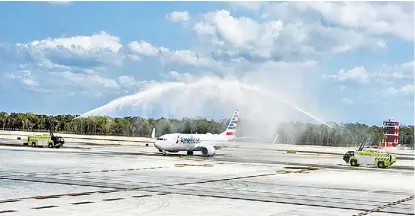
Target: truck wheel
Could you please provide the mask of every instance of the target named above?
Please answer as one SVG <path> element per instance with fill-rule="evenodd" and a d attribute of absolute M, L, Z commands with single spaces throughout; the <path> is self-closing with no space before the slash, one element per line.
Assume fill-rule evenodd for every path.
<path fill-rule="evenodd" d="M 49 143 L 48 146 L 48 148 L 53 148 L 53 144 L 51 143 Z"/>
<path fill-rule="evenodd" d="M 378 164 L 377 164 L 379 168 L 386 168 L 386 167 L 383 161 L 379 161 Z"/>
<path fill-rule="evenodd" d="M 353 159 L 350 161 L 350 165 L 353 166 L 357 167 L 357 165 L 358 167 L 357 160 Z"/>

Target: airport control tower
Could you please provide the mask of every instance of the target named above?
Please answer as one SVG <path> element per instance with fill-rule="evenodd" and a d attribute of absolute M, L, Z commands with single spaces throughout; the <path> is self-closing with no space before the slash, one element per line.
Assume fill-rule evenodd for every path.
<path fill-rule="evenodd" d="M 394 121 L 390 119 L 386 121 L 383 121 L 383 132 L 382 147 L 396 147 L 399 141 L 399 123 L 398 121 Z"/>

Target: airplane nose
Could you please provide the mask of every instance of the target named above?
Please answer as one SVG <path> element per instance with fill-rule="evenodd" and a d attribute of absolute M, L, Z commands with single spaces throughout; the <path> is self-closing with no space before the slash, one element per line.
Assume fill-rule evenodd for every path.
<path fill-rule="evenodd" d="M 154 146 L 158 149 L 160 149 L 160 146 L 158 142 L 156 141 L 154 144 Z"/>

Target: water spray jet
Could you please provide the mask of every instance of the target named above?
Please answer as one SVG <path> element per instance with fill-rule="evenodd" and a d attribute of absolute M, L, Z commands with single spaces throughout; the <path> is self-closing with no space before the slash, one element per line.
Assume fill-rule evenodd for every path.
<path fill-rule="evenodd" d="M 231 80 L 205 76 L 197 80 L 193 79 L 186 82 L 167 82 L 154 84 L 145 90 L 132 95 L 129 95 L 118 98 L 102 106 L 89 111 L 76 118 L 81 118 L 89 116 L 107 114 L 130 104 L 133 107 L 139 106 L 143 107 L 147 101 L 154 102 L 162 96 L 177 93 L 179 93 L 177 98 L 170 97 L 165 101 L 169 102 L 171 101 L 174 103 L 169 107 L 169 111 L 177 112 L 182 112 L 185 107 L 178 107 L 176 111 L 175 111 L 173 106 L 184 104 L 191 107 L 191 108 L 188 112 L 192 111 L 204 101 L 216 100 L 216 105 L 222 103 L 227 107 L 231 104 L 239 104 L 240 107 L 242 102 L 247 102 L 243 105 L 250 106 L 251 100 L 246 101 L 247 95 L 243 93 L 244 90 L 252 93 L 256 93 L 266 97 L 274 99 L 296 110 L 331 128 L 334 128 L 319 118 L 300 108 L 294 105 L 273 92 L 272 94 L 268 91 L 255 86 L 240 82 L 234 79 Z M 195 92 L 200 94 L 193 95 Z"/>

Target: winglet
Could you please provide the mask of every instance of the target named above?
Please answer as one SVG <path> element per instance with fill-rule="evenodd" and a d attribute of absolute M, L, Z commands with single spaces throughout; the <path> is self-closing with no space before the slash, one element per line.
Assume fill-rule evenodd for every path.
<path fill-rule="evenodd" d="M 151 138 L 155 139 L 156 138 L 155 135 L 155 129 L 154 127 L 151 134 Z"/>

